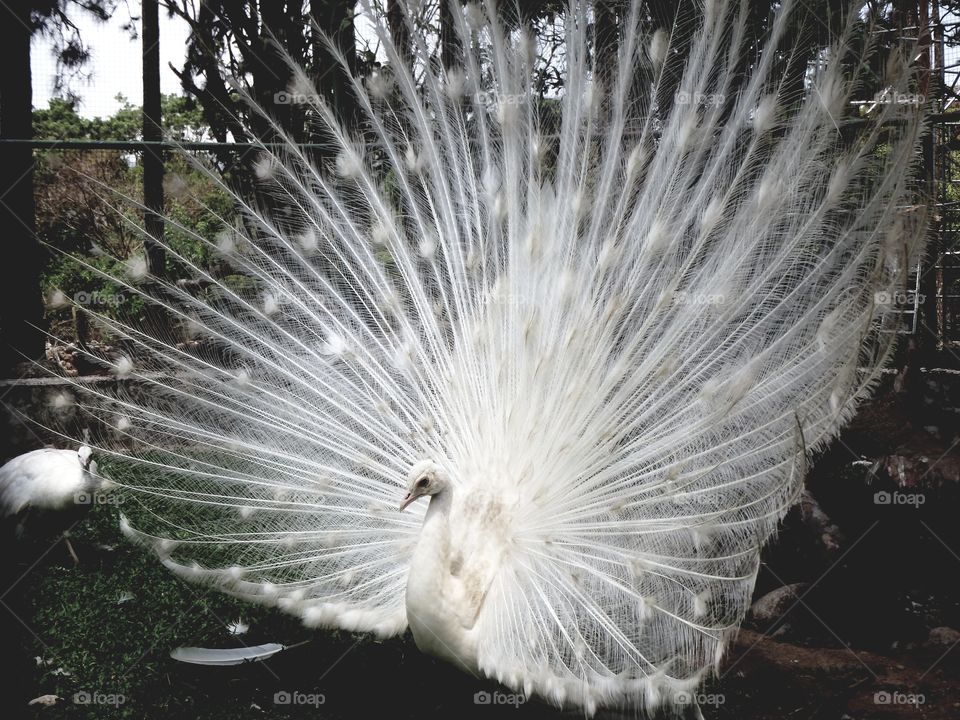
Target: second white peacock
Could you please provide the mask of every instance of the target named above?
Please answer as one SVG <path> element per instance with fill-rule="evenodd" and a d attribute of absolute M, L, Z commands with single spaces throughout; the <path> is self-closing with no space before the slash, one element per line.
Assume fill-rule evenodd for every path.
<path fill-rule="evenodd" d="M 15 540 L 27 535 L 44 536 L 69 530 L 91 506 L 96 496 L 106 485 L 99 475 L 92 449 L 84 444 L 76 450 L 42 448 L 12 458 L 0 468 L 0 521 L 10 525 Z M 79 560 L 68 537 L 64 536 L 65 543 L 75 563 Z"/>
<path fill-rule="evenodd" d="M 155 299 L 184 331 L 218 343 L 225 352 L 204 358 L 132 324 L 100 318 L 132 350 L 117 371 L 139 389 L 85 404 L 117 430 L 113 477 L 149 510 L 124 520 L 126 532 L 155 548 L 168 567 L 185 577 L 300 615 L 306 624 L 393 636 L 410 628 L 418 647 L 530 695 L 590 713 L 604 706 L 676 709 L 716 666 L 749 605 L 762 548 L 801 489 L 806 457 L 829 442 L 878 378 L 897 324 L 895 308 L 881 301 L 902 289 L 923 245 L 923 223 L 912 180 L 924 112 L 915 102 L 854 103 L 862 88 L 875 86 L 889 97 L 918 97 L 909 53 L 879 52 L 856 11 L 796 87 L 779 75 L 792 48 L 792 2 L 780 3 L 760 53 L 747 30 L 748 4 L 709 0 L 692 34 L 650 28 L 640 1 L 624 6 L 616 58 L 602 68 L 593 61 L 592 9 L 575 3 L 567 11 L 563 92 L 542 100 L 533 89 L 537 37 L 501 24 L 493 5 L 452 6 L 459 58 L 445 69 L 411 22 L 410 60 L 395 47 L 381 17 L 370 14 L 386 64 L 351 87 L 365 116 L 362 134 L 347 133 L 299 68 L 292 86 L 336 147 L 335 161 L 317 168 L 292 139 L 279 151 L 264 146 L 257 170 L 277 212 L 235 197 L 247 216 L 213 240 L 168 221 L 250 280 L 224 284 L 167 243 L 168 255 L 213 290 L 200 297 L 164 278 L 114 278 L 127 292 Z"/>

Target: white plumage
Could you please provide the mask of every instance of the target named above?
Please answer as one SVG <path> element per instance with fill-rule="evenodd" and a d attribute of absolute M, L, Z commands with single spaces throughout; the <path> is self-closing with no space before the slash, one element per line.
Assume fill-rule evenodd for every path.
<path fill-rule="evenodd" d="M 531 37 L 501 27 L 492 4 L 452 8 L 463 57 L 455 69 L 438 68 L 424 39 L 413 33 L 414 68 L 407 67 L 380 19 L 374 23 L 390 70 L 353 84 L 368 123 L 361 139 L 346 133 L 317 94 L 309 108 L 339 149 L 328 167 L 315 169 L 293 141 L 261 163 L 283 210 L 269 215 L 239 198 L 247 225 L 228 246 L 179 228 L 251 278 L 245 287 L 223 285 L 168 245 L 168 253 L 218 290 L 204 301 L 157 277 L 160 303 L 185 326 L 230 348 L 223 361 L 200 358 L 143 330 L 101 318 L 135 350 L 123 373 L 146 389 L 102 400 L 108 421 L 142 469 L 119 478 L 152 511 L 123 525 L 178 574 L 299 615 L 309 625 L 394 635 L 410 627 L 419 647 L 523 692 L 590 712 L 612 705 L 676 709 L 719 660 L 749 605 L 762 547 L 801 488 L 805 458 L 832 438 L 872 385 L 888 353 L 896 315 L 874 295 L 901 286 L 922 245 L 922 226 L 905 222 L 922 114 L 920 107 L 882 103 L 861 119 L 846 110 L 868 71 L 871 47 L 854 41 L 855 17 L 810 73 L 805 97 L 786 97 L 773 68 L 791 50 L 787 31 L 792 2 L 782 2 L 763 52 L 747 61 L 746 4 L 710 0 L 685 55 L 673 52 L 668 31 L 641 32 L 639 1 L 625 11 L 614 74 L 605 76 L 591 66 L 589 10 L 575 4 L 569 10 L 561 120 L 552 127 L 531 89 Z M 686 58 L 675 98 L 720 98 L 720 102 L 657 104 L 657 90 Z M 880 84 L 901 94 L 913 87 L 914 76 L 894 55 Z M 149 294 L 133 280 L 115 278 L 129 293 Z"/>
<path fill-rule="evenodd" d="M 73 509 L 79 504 L 91 504 L 90 494 L 100 485 L 96 463 L 92 458 L 92 449 L 88 446 L 82 446 L 77 450 L 42 448 L 15 457 L 0 467 L 0 517 L 6 518 L 30 512 L 55 512 Z"/>
<path fill-rule="evenodd" d="M 67 532 L 90 509 L 95 493 L 106 484 L 98 474 L 97 463 L 92 458 L 93 450 L 84 444 L 77 450 L 43 448 L 14 457 L 0 468 L 0 523 L 6 526 L 16 540 L 29 536 L 44 537 Z M 79 563 L 79 559 L 68 537 L 64 533 L 64 542 L 75 563 Z"/>

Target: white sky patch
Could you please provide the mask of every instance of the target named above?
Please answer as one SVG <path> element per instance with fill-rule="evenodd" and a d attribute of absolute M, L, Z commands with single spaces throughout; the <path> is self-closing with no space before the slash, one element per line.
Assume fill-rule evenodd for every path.
<path fill-rule="evenodd" d="M 130 13 L 125 3 L 121 3 L 107 22 L 99 22 L 90 14 L 69 4 L 67 14 L 79 29 L 82 40 L 91 50 L 91 58 L 82 69 L 82 73 L 89 76 L 89 82 L 77 77 L 68 83 L 68 89 L 82 99 L 77 111 L 84 117 L 109 117 L 122 106 L 115 98 L 120 93 L 134 105 L 142 104 L 142 80 L 141 37 L 133 39 L 121 26 L 130 21 Z M 160 8 L 160 57 L 161 91 L 166 94 L 182 94 L 180 82 L 169 66 L 170 62 L 180 70 L 184 64 L 189 27 L 181 18 L 169 18 L 165 10 Z M 46 108 L 54 93 L 56 64 L 51 39 L 38 34 L 33 37 L 31 64 L 33 78 L 33 108 Z M 134 4 L 134 9 L 139 13 L 139 4 Z M 138 34 L 141 25 L 137 20 Z"/>
<path fill-rule="evenodd" d="M 78 26 L 83 43 L 90 48 L 91 58 L 81 69 L 79 76 L 68 81 L 67 88 L 81 99 L 78 109 L 80 115 L 87 118 L 112 116 L 121 106 L 116 95 L 123 95 L 132 105 L 142 104 L 142 80 L 141 37 L 133 38 L 122 26 L 130 21 L 129 7 L 121 3 L 107 22 L 101 22 L 72 4 L 68 6 L 68 17 Z M 161 91 L 165 94 L 183 94 L 179 78 L 171 71 L 170 64 L 180 70 L 184 64 L 189 33 L 189 25 L 179 17 L 169 17 L 161 6 L 160 11 L 160 57 Z M 56 61 L 51 38 L 38 34 L 33 37 L 31 64 L 33 79 L 33 106 L 38 109 L 47 107 L 55 89 Z M 370 20 L 358 13 L 356 20 L 359 49 L 371 48 L 381 62 L 386 59 Z M 139 19 L 136 23 L 139 35 L 141 27 Z"/>

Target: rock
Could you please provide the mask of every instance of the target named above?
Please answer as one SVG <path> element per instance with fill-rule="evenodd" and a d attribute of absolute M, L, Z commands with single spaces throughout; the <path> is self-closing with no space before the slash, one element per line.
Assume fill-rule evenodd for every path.
<path fill-rule="evenodd" d="M 770 625 L 780 620 L 797 604 L 799 599 L 808 587 L 808 583 L 795 583 L 778 588 L 768 593 L 754 602 L 749 611 L 748 618 L 755 624 L 759 626 Z"/>
<path fill-rule="evenodd" d="M 944 626 L 932 628 L 924 645 L 927 647 L 952 646 L 960 641 L 960 631 L 950 627 Z"/>

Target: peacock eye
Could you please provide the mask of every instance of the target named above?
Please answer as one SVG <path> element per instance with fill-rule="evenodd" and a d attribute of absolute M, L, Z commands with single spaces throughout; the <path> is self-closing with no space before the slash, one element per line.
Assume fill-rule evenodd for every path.
<path fill-rule="evenodd" d="M 428 478 L 424 477 L 420 479 L 419 479 L 416 485 L 419 488 L 425 488 L 428 486 L 429 482 Z"/>

